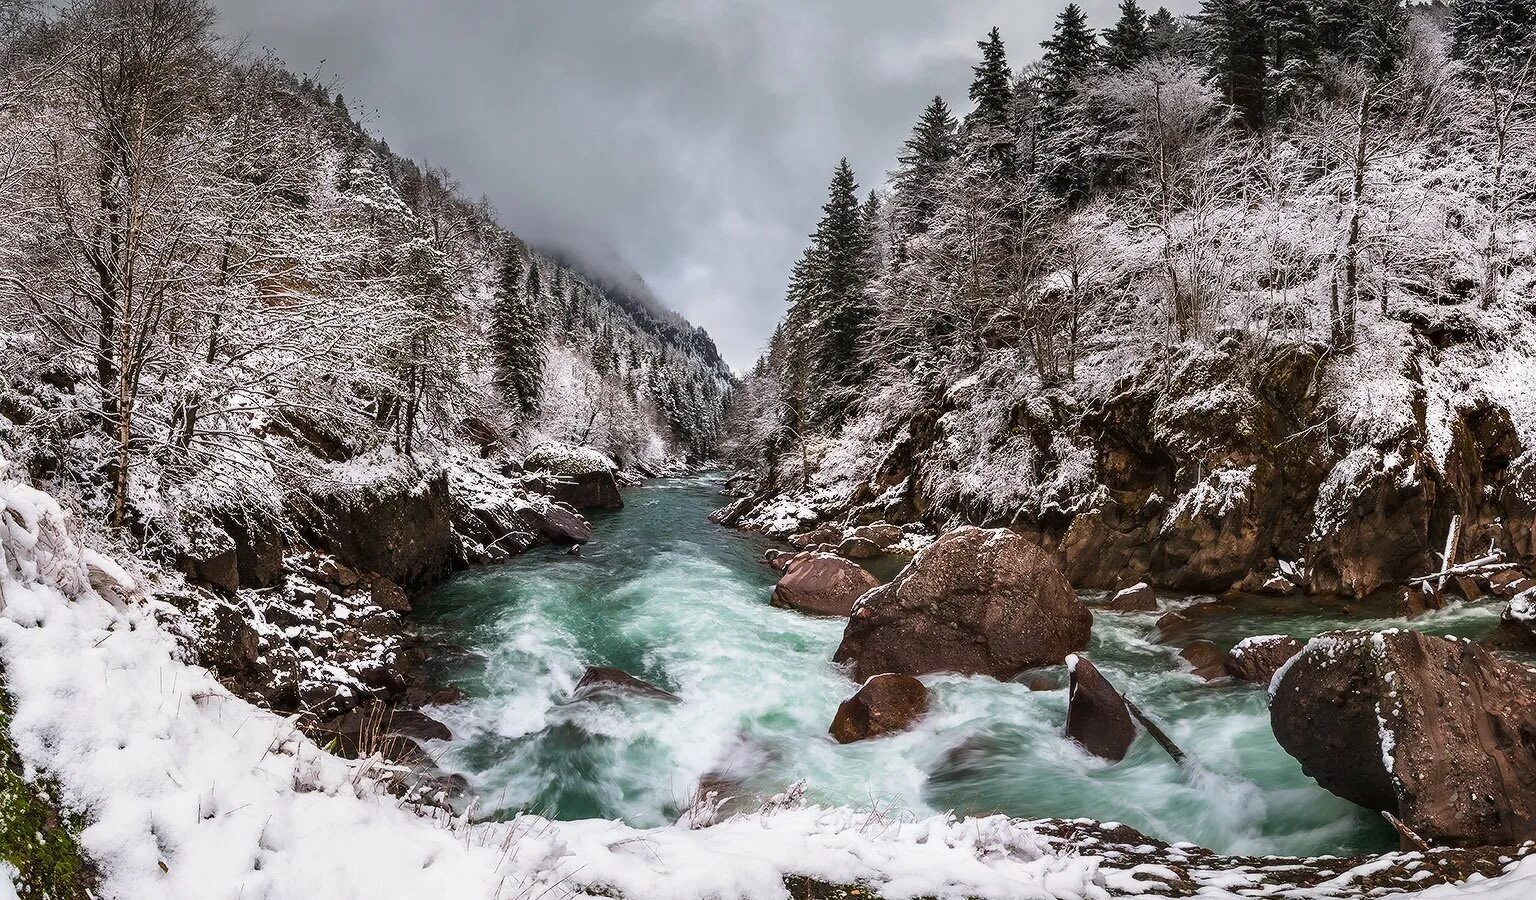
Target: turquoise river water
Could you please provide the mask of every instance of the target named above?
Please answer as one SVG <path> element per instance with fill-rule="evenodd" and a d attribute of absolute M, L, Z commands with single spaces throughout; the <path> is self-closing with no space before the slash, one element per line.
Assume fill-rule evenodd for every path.
<path fill-rule="evenodd" d="M 936 695 L 935 710 L 909 733 L 842 747 L 826 736 L 835 708 L 857 688 L 831 661 L 843 624 L 773 608 L 767 603 L 776 575 L 761 562 L 766 540 L 709 524 L 705 516 L 723 502 L 716 480 L 657 480 L 626 494 L 626 509 L 592 516 L 600 538 L 576 558 L 545 546 L 495 568 L 463 575 L 418 604 L 418 617 L 429 630 L 467 651 L 445 664 L 447 678 L 467 692 L 466 702 L 434 711 L 453 731 L 440 763 L 467 778 L 487 816 L 529 811 L 564 819 L 606 817 L 645 827 L 675 821 L 705 775 L 731 782 L 738 793 L 768 796 L 800 782 L 815 803 L 871 807 L 887 817 L 941 812 L 1097 819 L 1126 823 L 1162 840 L 1194 842 L 1223 852 L 1297 855 L 1375 851 L 1395 847 L 1395 836 L 1379 817 L 1320 789 L 1274 741 L 1262 688 L 1195 679 L 1174 648 L 1155 642 L 1154 615 L 1096 614 L 1089 657 L 1148 714 L 1158 719 L 1195 762 L 1180 768 L 1145 734 L 1122 763 L 1098 761 L 1064 738 L 1065 690 L 1031 691 L 1021 684 L 946 676 L 924 678 Z M 1405 625 L 1363 607 L 1330 615 L 1313 606 L 1264 604 L 1262 609 L 1207 619 L 1182 639 L 1207 638 L 1225 647 L 1248 635 L 1282 633 L 1305 637 L 1333 628 Z M 587 665 L 613 665 L 679 694 L 681 704 L 636 697 L 570 700 L 574 685 Z M 1448 609 L 1412 623 L 1438 633 L 1479 636 L 1495 624 L 1500 605 Z"/>

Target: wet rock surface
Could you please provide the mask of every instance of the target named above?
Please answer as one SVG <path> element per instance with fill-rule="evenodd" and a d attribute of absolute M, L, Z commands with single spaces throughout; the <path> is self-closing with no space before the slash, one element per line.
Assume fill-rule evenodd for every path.
<path fill-rule="evenodd" d="M 1284 635 L 1268 635 L 1247 638 L 1240 642 L 1227 653 L 1223 663 L 1226 673 L 1242 681 L 1268 686 L 1275 673 L 1289 660 L 1304 649 L 1305 644 L 1296 638 Z"/>
<path fill-rule="evenodd" d="M 1010 679 L 1027 669 L 1062 663 L 1068 655 L 1087 646 L 1092 617 L 1045 551 L 1012 531 L 966 527 L 950 532 L 923 550 L 892 582 L 870 591 L 857 603 L 835 656 L 837 662 L 850 664 L 856 681 L 887 673 L 917 675 L 943 671 Z"/>
<path fill-rule="evenodd" d="M 813 615 L 835 617 L 848 617 L 859 597 L 879 585 L 879 580 L 855 563 L 833 554 L 804 552 L 784 561 L 783 575 L 773 590 L 771 599 L 773 604 Z"/>
<path fill-rule="evenodd" d="M 606 694 L 627 694 L 679 703 L 680 698 L 671 692 L 658 687 L 619 669 L 611 667 L 589 667 L 578 682 L 572 696 L 578 700 Z"/>
<path fill-rule="evenodd" d="M 928 711 L 930 704 L 929 690 L 916 678 L 904 675 L 880 675 L 871 679 L 851 698 L 841 704 L 828 732 L 840 743 L 846 744 L 907 730 Z"/>
<path fill-rule="evenodd" d="M 1136 727 L 1126 701 L 1090 661 L 1073 655 L 1068 660 L 1069 679 L 1066 735 L 1092 754 L 1111 761 L 1120 761 L 1125 757 L 1136 736 Z"/>
<path fill-rule="evenodd" d="M 1464 847 L 1512 845 L 1536 837 L 1536 677 L 1523 666 L 1496 657 L 1474 643 L 1404 631 L 1340 632 L 1317 638 L 1278 675 L 1271 704 L 1271 720 L 1277 740 L 1323 787 L 1356 804 L 1393 813 L 1428 844 Z"/>

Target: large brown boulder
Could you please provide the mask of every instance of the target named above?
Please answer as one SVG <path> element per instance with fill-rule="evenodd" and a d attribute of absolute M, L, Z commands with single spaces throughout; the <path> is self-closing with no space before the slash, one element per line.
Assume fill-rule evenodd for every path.
<path fill-rule="evenodd" d="M 818 553 L 801 553 L 791 558 L 783 569 L 784 573 L 772 591 L 772 604 L 815 615 L 841 617 L 849 615 L 856 600 L 866 592 L 879 585 L 879 580 L 855 563 L 832 554 Z"/>
<path fill-rule="evenodd" d="M 882 673 L 918 675 L 934 672 L 989 675 L 1006 681 L 1031 668 L 1062 663 L 1069 654 L 1087 646 L 1093 617 L 1044 550 L 1012 531 L 965 527 L 949 532 L 920 552 L 892 582 L 867 593 L 856 605 L 834 660 L 852 664 L 854 679 L 861 681 Z"/>
<path fill-rule="evenodd" d="M 1246 638 L 1233 647 L 1227 654 L 1224 661 L 1225 672 L 1240 680 L 1252 683 L 1268 685 L 1282 666 L 1304 649 L 1305 645 L 1298 639 L 1285 635 L 1266 635 Z"/>
<path fill-rule="evenodd" d="M 1126 701 L 1090 661 L 1074 655 L 1068 658 L 1069 684 L 1066 736 L 1094 755 L 1113 761 L 1119 761 L 1124 758 L 1136 736 L 1136 728 Z"/>
<path fill-rule="evenodd" d="M 1278 742 L 1326 789 L 1361 806 L 1393 813 L 1416 835 L 1432 845 L 1467 847 L 1514 845 L 1536 837 L 1536 676 L 1520 665 L 1500 659 L 1474 643 L 1405 631 L 1339 632 L 1317 638 L 1277 677 L 1271 702 L 1272 725 Z"/>
<path fill-rule="evenodd" d="M 845 744 L 906 730 L 917 720 L 927 713 L 930 703 L 929 691 L 920 681 L 911 676 L 888 674 L 873 677 L 851 698 L 841 704 L 828 731 L 839 743 Z"/>

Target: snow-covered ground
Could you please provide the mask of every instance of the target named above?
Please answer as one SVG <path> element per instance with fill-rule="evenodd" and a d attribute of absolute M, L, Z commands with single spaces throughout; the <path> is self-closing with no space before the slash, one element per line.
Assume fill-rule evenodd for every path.
<path fill-rule="evenodd" d="M 325 753 L 300 733 L 294 722 L 234 698 L 204 669 L 185 663 L 175 639 L 156 624 L 157 600 L 138 594 L 133 578 L 115 563 L 85 546 L 54 499 L 16 481 L 0 480 L 0 655 L 14 703 L 11 736 L 30 776 L 44 772 L 58 783 L 66 803 L 85 816 L 80 844 L 101 870 L 103 896 L 123 898 L 489 898 L 563 897 L 598 889 L 633 898 L 785 897 L 787 874 L 837 883 L 862 882 L 886 897 L 1101 898 L 1162 890 L 1170 868 L 1109 853 L 1093 840 L 1076 847 L 1035 824 L 1001 817 L 896 821 L 861 810 L 804 808 L 788 797 L 757 812 L 699 829 L 680 825 L 642 831 L 611 821 L 553 822 L 533 816 L 486 824 L 408 807 L 385 789 L 379 759 L 344 760 Z M 1497 879 L 1426 889 L 1423 898 L 1475 895 L 1493 900 L 1517 900 L 1536 892 L 1536 858 L 1526 858 Z M 1239 897 L 1281 890 L 1250 871 L 1186 868 L 1207 897 Z M 1394 855 L 1337 875 L 1322 886 L 1286 893 L 1295 897 L 1359 896 L 1355 881 L 1397 861 Z M 1188 863 L 1187 848 L 1171 848 L 1168 863 Z M 8 871 L 0 879 L 0 898 L 11 888 Z"/>

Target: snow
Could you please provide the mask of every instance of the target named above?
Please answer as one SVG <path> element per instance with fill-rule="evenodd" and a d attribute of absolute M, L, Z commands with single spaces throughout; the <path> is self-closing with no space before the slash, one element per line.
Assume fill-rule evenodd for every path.
<path fill-rule="evenodd" d="M 788 801 L 699 830 L 675 826 L 644 830 L 602 820 L 557 823 L 526 815 L 509 822 L 470 824 L 440 811 L 409 809 L 382 788 L 380 759 L 342 760 L 320 751 L 292 722 L 233 697 L 205 670 L 183 663 L 175 640 L 155 624 L 158 601 L 133 595 L 112 603 L 89 585 L 122 572 L 80 544 L 60 507 L 41 491 L 0 481 L 0 508 L 6 564 L 0 584 L 0 647 L 15 702 L 11 736 L 30 776 L 45 771 L 59 783 L 66 803 L 87 817 L 80 844 L 101 868 L 104 897 L 214 900 L 242 898 L 526 897 L 598 889 L 632 898 L 786 897 L 783 879 L 789 872 L 839 883 L 863 881 L 884 897 L 1106 898 L 1109 890 L 1150 888 L 1163 867 L 1141 864 L 1117 871 L 1106 858 L 1054 843 L 1029 823 L 1002 817 L 888 822 L 862 810 L 805 808 Z M 1536 863 L 1514 864 L 1518 877 L 1479 884 L 1482 897 L 1512 900 L 1536 878 Z M 1205 896 L 1237 897 L 1220 884 L 1240 884 L 1214 872 Z"/>

